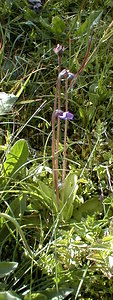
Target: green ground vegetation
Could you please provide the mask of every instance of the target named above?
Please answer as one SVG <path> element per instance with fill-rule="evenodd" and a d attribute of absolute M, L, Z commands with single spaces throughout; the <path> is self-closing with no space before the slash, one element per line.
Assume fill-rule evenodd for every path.
<path fill-rule="evenodd" d="M 102 300 L 113 299 L 113 147 L 113 50 L 113 0 L 94 0 L 90 1 L 68 0 L 52 0 L 42 1 L 42 7 L 38 14 L 34 8 L 36 0 L 32 8 L 26 0 L 5 0 L 0 2 L 0 143 L 0 282 L 0 299 L 5 300 L 16 299 L 33 300 L 64 300 L 68 299 L 91 300 Z M 57 174 L 58 178 L 59 204 L 53 182 L 52 157 L 52 117 L 59 69 L 58 64 L 58 57 L 53 50 L 58 44 L 62 45 L 65 49 L 62 54 L 61 63 L 61 70 L 66 69 L 75 74 L 78 72 L 87 52 L 92 30 L 93 29 L 91 48 L 84 68 L 72 88 L 68 87 L 68 104 L 69 110 L 74 116 L 73 120 L 68 121 L 67 134 L 66 177 L 62 186 L 62 179 L 65 120 L 61 120 L 58 157 L 59 165 Z M 65 111 L 65 82 L 61 79 L 61 109 Z M 57 131 L 57 123 L 54 130 Z"/>

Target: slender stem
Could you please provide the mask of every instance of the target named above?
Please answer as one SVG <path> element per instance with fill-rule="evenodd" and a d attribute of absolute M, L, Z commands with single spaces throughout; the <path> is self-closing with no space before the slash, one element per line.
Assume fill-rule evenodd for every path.
<path fill-rule="evenodd" d="M 55 184 L 56 180 L 55 169 L 56 169 L 55 164 L 55 113 L 57 106 L 57 102 L 58 86 L 58 81 L 57 79 L 56 88 L 55 98 L 54 105 L 54 110 L 52 116 L 52 162 L 53 178 L 53 185 L 55 188 L 56 184 L 56 182 Z"/>
<path fill-rule="evenodd" d="M 57 100 L 58 88 L 59 80 L 58 78 L 56 85 L 56 91 L 55 96 L 54 107 L 54 111 L 56 111 L 57 105 Z"/>
<path fill-rule="evenodd" d="M 56 167 L 58 170 L 58 154 L 59 146 L 60 132 L 60 118 L 58 118 L 57 125 L 57 136 L 56 151 L 56 155 L 57 153 L 56 158 Z M 60 105 L 61 107 L 60 102 L 60 98 L 61 94 L 60 96 L 61 92 L 61 82 L 59 79 L 59 97 L 58 106 L 58 110 L 60 110 Z"/>
<path fill-rule="evenodd" d="M 53 187 L 56 188 L 56 193 L 58 208 L 59 206 L 59 198 L 58 183 L 58 168 L 56 166 L 56 154 L 57 156 L 55 149 L 55 116 L 57 105 L 57 96 L 58 92 L 59 80 L 57 80 L 56 89 L 55 99 L 54 104 L 54 110 L 52 116 L 52 132 L 53 130 L 52 137 L 52 161 L 53 177 Z"/>
<path fill-rule="evenodd" d="M 58 154 L 59 146 L 60 132 L 60 118 L 58 118 L 57 121 L 57 135 L 56 150 L 56 164 L 55 162 L 56 166 L 56 170 L 58 170 Z M 58 85 L 58 110 L 62 109 L 61 108 L 61 81 L 59 78 Z M 59 74 L 61 71 L 61 54 L 59 54 L 58 58 L 59 70 Z"/>
<path fill-rule="evenodd" d="M 52 163 L 53 177 L 53 185 L 55 188 L 55 111 L 53 111 L 52 118 Z"/>
<path fill-rule="evenodd" d="M 56 194 L 58 207 L 59 209 L 59 199 L 58 182 L 58 153 L 59 145 L 60 127 L 60 121 L 59 117 L 57 123 L 58 124 L 57 129 L 57 139 L 56 148 L 55 145 L 55 112 L 57 108 L 57 94 L 58 96 L 58 110 L 60 110 L 61 102 L 61 80 L 59 79 L 58 78 L 56 86 L 56 90 L 54 106 L 54 111 L 52 117 L 52 127 L 53 131 L 52 140 L 52 157 L 53 175 L 53 185 L 56 189 Z M 59 73 L 61 72 L 61 54 L 58 55 Z"/>
<path fill-rule="evenodd" d="M 63 167 L 62 182 L 62 186 L 64 186 L 65 175 L 66 169 L 66 149 L 67 135 L 67 123 L 68 123 L 66 118 L 65 122 L 65 126 L 64 139 L 64 146 L 63 161 Z M 65 90 L 66 104 L 66 111 L 68 111 L 68 81 L 66 77 L 65 82 Z"/>

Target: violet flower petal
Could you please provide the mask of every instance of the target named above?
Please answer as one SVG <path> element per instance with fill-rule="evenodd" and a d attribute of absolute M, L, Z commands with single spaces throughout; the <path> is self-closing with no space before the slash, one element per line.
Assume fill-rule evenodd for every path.
<path fill-rule="evenodd" d="M 63 111 L 62 110 L 58 110 L 58 108 L 55 112 L 55 118 L 60 117 L 58 116 L 63 116 Z"/>
<path fill-rule="evenodd" d="M 60 79 L 64 79 L 68 78 L 68 72 L 69 74 L 68 70 L 64 69 L 59 73 L 58 79 L 59 78 Z"/>
<path fill-rule="evenodd" d="M 73 114 L 68 111 L 66 112 L 64 112 L 63 115 L 59 115 L 57 116 L 61 119 L 67 120 L 65 119 L 69 120 L 73 120 L 74 116 Z"/>
<path fill-rule="evenodd" d="M 68 78 L 67 78 L 69 81 L 73 79 L 75 75 L 74 73 L 68 72 Z"/>
<path fill-rule="evenodd" d="M 59 73 L 59 77 L 58 75 L 59 79 L 66 79 L 66 77 L 68 81 L 72 80 L 74 78 L 75 74 L 70 72 L 68 71 L 70 70 L 64 69 Z"/>

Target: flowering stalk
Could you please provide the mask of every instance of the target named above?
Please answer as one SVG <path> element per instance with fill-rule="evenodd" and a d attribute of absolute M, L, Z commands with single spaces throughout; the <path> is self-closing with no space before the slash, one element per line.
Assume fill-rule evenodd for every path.
<path fill-rule="evenodd" d="M 52 133 L 53 131 L 52 136 L 52 161 L 53 177 L 53 188 L 54 186 L 56 190 L 57 202 L 59 208 L 59 199 L 58 184 L 58 174 L 57 172 L 58 168 L 56 168 L 56 158 L 55 143 L 55 122 L 56 118 L 55 114 L 57 106 L 57 102 L 58 86 L 58 81 L 57 79 L 56 90 L 54 105 L 54 110 L 52 116 Z"/>
<path fill-rule="evenodd" d="M 64 140 L 64 146 L 63 161 L 63 165 L 62 180 L 62 186 L 64 187 L 65 174 L 66 170 L 66 149 L 67 135 L 67 122 L 68 122 L 66 117 L 65 121 L 65 125 Z M 66 77 L 65 82 L 65 90 L 66 104 L 66 111 L 68 111 L 68 80 Z"/>
<path fill-rule="evenodd" d="M 64 150 L 63 161 L 63 165 L 62 182 L 64 186 L 65 175 L 66 163 L 66 150 L 67 132 L 67 121 L 68 119 L 72 120 L 73 118 L 73 114 L 71 114 L 68 110 L 68 80 L 72 79 L 74 76 L 74 74 L 70 73 L 68 70 L 64 69 L 63 71 L 59 73 L 57 82 L 56 87 L 56 91 L 54 105 L 54 110 L 52 116 L 52 133 L 53 131 L 52 138 L 52 159 L 53 177 L 53 186 L 56 190 L 56 194 L 58 207 L 59 209 L 59 199 L 58 180 L 58 157 L 59 143 L 59 139 L 60 128 L 59 126 L 59 131 L 57 126 L 57 143 L 55 147 L 55 129 L 56 117 L 58 120 L 58 124 L 60 124 L 59 121 L 60 119 L 64 119 L 65 120 L 65 124 L 64 143 Z M 66 110 L 64 113 L 61 109 L 57 109 L 57 100 L 59 88 L 59 81 L 60 83 L 60 91 L 61 89 L 61 79 L 64 79 L 65 81 L 65 90 L 66 106 Z M 60 107 L 59 102 L 58 100 L 58 108 Z"/>
<path fill-rule="evenodd" d="M 56 48 L 53 49 L 54 53 L 58 55 L 59 74 L 58 77 L 56 85 L 56 91 L 54 105 L 54 110 L 52 116 L 52 133 L 53 131 L 52 138 L 52 158 L 53 178 L 53 187 L 55 187 L 57 200 L 58 208 L 59 210 L 59 200 L 58 179 L 58 153 L 59 147 L 60 127 L 60 119 L 64 119 L 65 121 L 64 143 L 63 163 L 62 180 L 63 191 L 62 198 L 64 194 L 64 185 L 66 169 L 66 153 L 67 133 L 67 129 L 68 119 L 73 121 L 73 114 L 68 111 L 68 81 L 72 80 L 71 81 L 70 87 L 72 87 L 83 70 L 88 60 L 88 58 L 92 41 L 93 31 L 93 29 L 91 35 L 91 36 L 86 54 L 79 70 L 76 74 L 71 73 L 67 70 L 65 69 L 61 71 L 61 55 L 65 48 L 58 44 Z M 65 108 L 66 110 L 64 113 L 61 109 L 61 79 L 65 80 L 65 94 L 66 104 Z M 57 119 L 57 140 L 55 145 L 55 129 L 56 117 Z M 58 101 L 58 108 L 57 105 L 57 99 Z"/>
<path fill-rule="evenodd" d="M 58 182 L 58 152 L 59 144 L 60 126 L 60 119 L 58 118 L 57 135 L 57 139 L 56 148 L 55 145 L 55 115 L 57 107 L 57 96 L 58 98 L 58 110 L 60 110 L 61 102 L 61 81 L 59 77 L 58 78 L 56 86 L 56 90 L 54 106 L 54 111 L 52 117 L 52 129 L 53 133 L 52 138 L 52 158 L 53 176 L 53 186 L 54 186 L 56 190 L 56 194 L 58 207 L 59 209 L 59 199 Z M 59 74 L 61 71 L 61 55 L 64 50 L 66 50 L 62 46 L 58 44 L 56 48 L 53 49 L 54 53 L 58 55 L 58 60 L 59 70 Z"/>
<path fill-rule="evenodd" d="M 56 163 L 55 161 L 56 166 L 56 170 L 58 170 L 58 152 L 59 146 L 60 130 L 60 118 L 58 118 L 57 125 L 57 135 L 56 150 Z M 61 106 L 61 81 L 59 77 L 58 79 L 58 110 L 60 110 Z M 58 57 L 59 73 L 60 75 L 61 69 L 61 52 L 60 50 Z M 57 181 L 57 187 L 58 185 L 58 179 Z M 57 173 L 58 175 L 58 172 Z"/>

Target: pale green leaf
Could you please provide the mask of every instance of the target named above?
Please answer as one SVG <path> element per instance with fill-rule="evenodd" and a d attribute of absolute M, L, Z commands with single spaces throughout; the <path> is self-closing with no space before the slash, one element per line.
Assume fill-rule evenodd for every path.
<path fill-rule="evenodd" d="M 14 293 L 14 292 L 7 291 L 5 292 L 0 292 L 0 300 L 18 300 L 23 299 L 21 298 Z"/>
<path fill-rule="evenodd" d="M 0 278 L 6 277 L 4 276 L 11 274 L 9 273 L 14 272 L 18 265 L 18 263 L 16 262 L 8 262 L 2 261 L 4 262 L 0 262 Z"/>
<path fill-rule="evenodd" d="M 47 300 L 47 297 L 43 294 L 39 292 L 31 294 L 29 294 L 25 295 L 24 300 Z"/>
<path fill-rule="evenodd" d="M 68 289 L 64 288 L 65 289 L 59 288 L 59 289 L 57 292 L 55 288 L 49 288 L 45 290 L 45 295 L 47 295 L 47 299 L 50 300 L 61 300 L 70 299 L 69 296 L 71 296 L 73 292 L 73 291 L 72 289 Z"/>
<path fill-rule="evenodd" d="M 6 114 L 7 113 L 11 111 L 17 99 L 17 97 L 13 94 L 8 94 L 4 92 L 0 92 L 0 115 Z"/>
<path fill-rule="evenodd" d="M 94 196 L 96 197 L 93 197 L 89 200 L 88 200 L 84 203 L 80 205 L 76 208 L 74 210 L 74 218 L 78 221 L 80 221 L 82 217 L 87 217 L 87 215 L 91 215 L 97 212 L 102 212 L 103 210 L 103 206 L 102 201 L 100 201 L 98 196 Z"/>
<path fill-rule="evenodd" d="M 80 24 L 78 31 L 79 34 L 83 34 L 83 33 L 87 32 L 88 28 L 90 29 L 91 28 L 98 23 L 102 15 L 103 11 L 92 11 L 88 18 L 86 19 L 84 23 Z"/>
<path fill-rule="evenodd" d="M 7 176 L 11 176 L 12 175 L 20 168 L 26 163 L 28 156 L 28 147 L 27 143 L 24 139 L 20 139 L 20 140 L 16 142 L 10 150 L 6 157 L 6 160 L 4 164 L 4 172 Z"/>
<path fill-rule="evenodd" d="M 57 203 L 56 196 L 53 190 L 54 189 L 49 188 L 46 184 L 40 181 L 38 181 L 40 189 L 40 193 L 43 198 L 44 201 L 48 208 L 55 211 L 56 213 L 57 211 Z"/>
<path fill-rule="evenodd" d="M 63 20 L 60 18 L 62 17 L 56 16 L 52 19 L 52 30 L 57 34 L 62 34 L 63 33 L 65 29 L 65 25 Z"/>
<path fill-rule="evenodd" d="M 73 213 L 73 205 L 76 193 L 78 189 L 77 178 L 78 177 L 74 174 L 69 174 L 66 178 L 64 184 L 64 190 L 62 191 L 63 193 L 63 201 L 62 206 L 64 206 L 63 213 L 63 217 L 65 221 L 68 221 L 71 217 Z"/>

